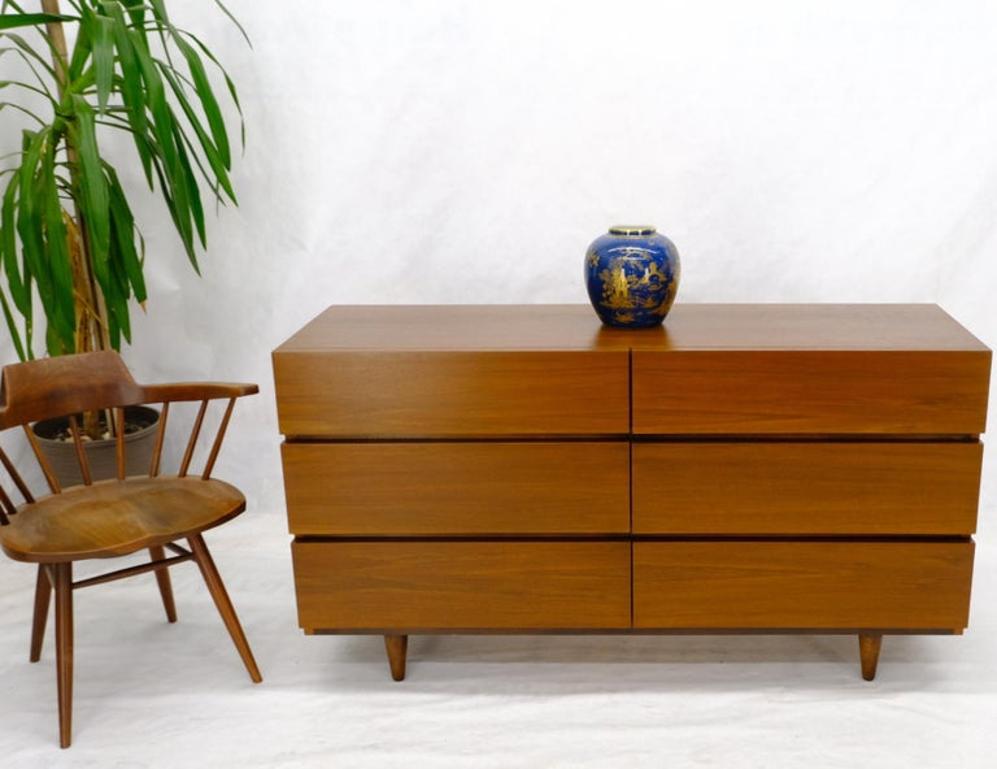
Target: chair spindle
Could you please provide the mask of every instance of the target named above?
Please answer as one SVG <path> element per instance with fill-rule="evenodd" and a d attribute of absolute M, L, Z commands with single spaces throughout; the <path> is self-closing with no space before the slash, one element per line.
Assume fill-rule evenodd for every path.
<path fill-rule="evenodd" d="M 77 419 L 75 415 L 69 415 L 69 425 L 75 448 L 82 479 L 84 484 L 88 486 L 92 484 L 92 479 L 88 460 L 81 436 Z"/>
<path fill-rule="evenodd" d="M 1 447 L 0 449 L 0 460 L 18 489 L 26 503 L 33 503 L 35 500 L 30 490 L 9 458 L 6 453 Z"/>
<path fill-rule="evenodd" d="M 0 507 L 10 515 L 16 514 L 17 510 L 13 502 L 7 494 L 5 489 L 0 485 Z"/>
<path fill-rule="evenodd" d="M 163 449 L 170 404 L 169 402 L 164 402 L 160 413 L 159 426 L 156 438 L 150 465 L 149 476 L 154 477 L 158 476 L 159 472 L 162 451 Z"/>
<path fill-rule="evenodd" d="M 41 450 L 34 432 L 29 424 L 24 424 L 22 426 L 41 469 L 53 494 L 61 493 L 61 487 L 47 458 Z"/>
<path fill-rule="evenodd" d="M 203 422 L 209 400 L 202 400 L 182 461 L 177 477 L 186 477 Z"/>
<path fill-rule="evenodd" d="M 229 399 L 227 406 L 220 424 L 208 458 L 202 474 L 202 480 L 208 480 L 212 471 L 221 447 L 236 400 L 234 397 Z"/>
<path fill-rule="evenodd" d="M 123 408 L 118 407 L 114 409 L 116 440 L 116 454 L 117 476 L 118 480 L 123 481 L 126 477 L 125 425 L 125 413 Z"/>
<path fill-rule="evenodd" d="M 9 524 L 9 520 L 8 515 L 12 515 L 16 514 L 16 509 L 8 496 L 2 487 L 0 487 L 0 526 L 5 526 Z"/>

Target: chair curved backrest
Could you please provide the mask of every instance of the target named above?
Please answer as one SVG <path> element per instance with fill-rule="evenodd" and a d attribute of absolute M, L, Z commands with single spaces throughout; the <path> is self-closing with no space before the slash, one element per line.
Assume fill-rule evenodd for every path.
<path fill-rule="evenodd" d="M 44 419 L 116 407 L 136 405 L 144 401 L 144 389 L 135 382 L 119 354 L 110 350 L 40 359 L 3 367 L 0 388 L 0 430 Z"/>
<path fill-rule="evenodd" d="M 118 353 L 109 350 L 35 360 L 6 366 L 0 372 L 0 430 L 18 426 L 22 427 L 51 492 L 58 495 L 61 486 L 31 427 L 31 422 L 64 416 L 68 420 L 84 485 L 91 485 L 92 480 L 78 418 L 82 412 L 114 411 L 113 431 L 116 443 L 117 479 L 123 481 L 126 477 L 124 407 L 153 403 L 163 404 L 148 475 L 155 478 L 159 473 L 170 403 L 186 401 L 201 401 L 178 472 L 179 477 L 187 476 L 209 402 L 216 399 L 227 399 L 228 403 L 201 475 L 201 479 L 208 480 L 218 455 L 236 398 L 258 392 L 257 386 L 252 384 L 200 383 L 180 383 L 160 385 L 142 385 L 136 382 Z M 6 453 L 0 447 L 0 460 L 27 504 L 36 499 Z M 5 525 L 18 508 L 0 484 L 0 525 Z"/>

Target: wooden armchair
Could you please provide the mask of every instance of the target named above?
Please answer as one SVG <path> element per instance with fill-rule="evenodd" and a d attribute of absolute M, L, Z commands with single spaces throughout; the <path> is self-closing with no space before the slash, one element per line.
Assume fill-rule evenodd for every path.
<path fill-rule="evenodd" d="M 3 367 L 0 400 L 0 430 L 22 426 L 52 493 L 35 497 L 7 455 L 0 448 L 0 460 L 24 501 L 16 506 L 7 490 L 0 484 L 0 546 L 12 559 L 39 564 L 29 659 L 33 662 L 40 658 L 51 592 L 55 590 L 56 656 L 61 747 L 70 746 L 73 656 L 73 592 L 77 589 L 154 571 L 169 623 L 177 620 L 168 568 L 189 559 L 196 562 L 226 626 L 254 683 L 262 680 L 244 633 L 202 536 L 203 531 L 229 520 L 245 510 L 245 498 L 238 489 L 211 476 L 236 399 L 259 391 L 255 384 L 188 383 L 146 386 L 137 384 L 115 352 L 96 352 L 34 361 Z M 67 415 L 84 484 L 62 489 L 29 426 L 33 421 Z M 77 419 L 82 411 L 112 410 L 116 426 L 117 479 L 93 482 Z M 124 406 L 163 403 L 148 476 L 125 476 Z M 182 401 L 201 401 L 177 474 L 160 475 L 160 463 L 170 404 Z M 73 561 L 121 556 L 148 548 L 152 561 L 73 582 Z M 228 402 L 202 472 L 188 474 L 209 401 L 218 398 Z M 182 538 L 187 540 L 189 550 L 175 543 Z"/>

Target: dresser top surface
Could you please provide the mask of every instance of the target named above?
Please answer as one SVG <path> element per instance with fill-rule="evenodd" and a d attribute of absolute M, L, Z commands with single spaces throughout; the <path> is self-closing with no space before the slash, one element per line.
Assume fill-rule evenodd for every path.
<path fill-rule="evenodd" d="M 676 304 L 661 328 L 630 330 L 603 327 L 588 305 L 358 305 L 329 307 L 279 347 L 275 352 L 512 350 L 671 351 L 714 350 L 987 351 L 987 347 L 935 304 Z"/>

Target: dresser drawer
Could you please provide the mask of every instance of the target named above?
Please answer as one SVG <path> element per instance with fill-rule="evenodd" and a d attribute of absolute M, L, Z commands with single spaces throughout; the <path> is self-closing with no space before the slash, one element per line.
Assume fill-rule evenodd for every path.
<path fill-rule="evenodd" d="M 634 626 L 640 628 L 661 628 L 936 629 L 959 630 L 967 625 L 974 546 L 971 541 L 935 542 L 894 541 L 890 542 L 722 541 L 714 542 L 638 542 L 634 544 Z"/>
<path fill-rule="evenodd" d="M 362 542 L 296 542 L 292 545 L 300 626 L 312 630 L 421 630 L 629 628 L 630 621 L 630 544 L 626 542 L 463 542 L 448 541 Z"/>
<path fill-rule="evenodd" d="M 628 352 L 540 351 L 504 352 L 489 351 L 471 352 L 333 352 L 278 351 L 273 355 L 280 432 L 289 437 L 480 437 L 626 434 L 629 426 Z"/>
<path fill-rule="evenodd" d="M 282 448 L 286 496 L 290 528 L 297 535 L 405 536 L 410 535 L 509 535 L 629 533 L 629 446 L 626 442 L 414 443 L 285 443 Z"/>
<path fill-rule="evenodd" d="M 769 351 L 731 350 L 651 351 L 633 350 L 633 433 L 646 434 L 980 434 L 985 427 L 990 361 L 990 351 L 899 351 L 787 350 Z"/>
<path fill-rule="evenodd" d="M 840 534 L 899 535 L 967 535 L 975 532 L 982 456 L 981 443 L 939 442 L 885 443 L 815 442 L 664 442 L 633 445 L 633 521 L 634 533 L 672 535 Z"/>

